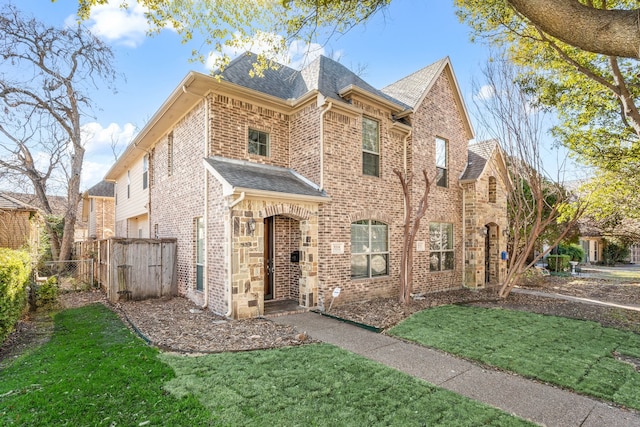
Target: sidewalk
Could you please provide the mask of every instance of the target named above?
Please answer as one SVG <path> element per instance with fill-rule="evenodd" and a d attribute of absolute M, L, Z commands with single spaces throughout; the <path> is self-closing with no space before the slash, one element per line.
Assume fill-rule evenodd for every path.
<path fill-rule="evenodd" d="M 618 427 L 640 427 L 640 413 L 615 408 L 597 400 L 579 395 L 504 372 L 485 369 L 471 362 L 448 355 L 442 352 L 402 341 L 389 336 L 377 334 L 316 313 L 309 312 L 273 318 L 274 322 L 290 325 L 316 339 L 348 350 L 439 386 L 545 426 Z"/>

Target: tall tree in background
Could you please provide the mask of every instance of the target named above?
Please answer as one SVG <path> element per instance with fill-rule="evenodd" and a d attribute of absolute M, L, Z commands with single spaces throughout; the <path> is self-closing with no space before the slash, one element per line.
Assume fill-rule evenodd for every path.
<path fill-rule="evenodd" d="M 507 169 L 496 171 L 507 185 L 507 204 L 510 223 L 508 248 L 509 254 L 507 273 L 498 295 L 504 299 L 520 281 L 522 275 L 560 242 L 574 227 L 584 210 L 584 204 L 579 200 L 575 200 L 562 184 L 553 180 L 545 171 L 541 155 L 543 124 L 543 113 L 535 108 L 536 98 L 519 86 L 516 80 L 521 71 L 510 64 L 507 59 L 498 57 L 489 62 L 483 70 L 483 75 L 486 81 L 481 88 L 476 83 L 474 92 L 485 94 L 480 98 L 476 98 L 477 117 L 490 136 L 498 140 L 506 158 Z M 538 250 L 542 243 L 546 243 L 548 250 Z"/>
<path fill-rule="evenodd" d="M 637 41 L 639 29 L 636 22 L 633 37 L 628 26 L 629 16 L 638 17 L 638 11 L 631 9 L 638 4 L 633 1 L 581 1 L 569 0 L 503 1 L 455 0 L 459 17 L 473 29 L 476 38 L 482 38 L 493 44 L 508 48 L 508 59 L 527 68 L 518 78 L 525 89 L 535 94 L 538 107 L 555 110 L 560 120 L 552 131 L 557 140 L 590 165 L 614 171 L 624 168 L 637 169 L 640 164 L 640 80 L 637 60 L 620 56 L 637 58 L 640 46 Z M 592 42 L 579 43 L 583 37 L 606 41 L 602 49 L 591 46 Z M 616 41 L 627 45 L 632 49 L 625 53 L 612 49 Z"/>
<path fill-rule="evenodd" d="M 47 26 L 33 18 L 24 15 L 14 5 L 4 5 L 0 10 L 0 109 L 0 173 L 6 177 L 27 176 L 46 216 L 54 214 L 47 194 L 59 179 L 62 183 L 67 195 L 62 238 L 58 236 L 53 225 L 47 221 L 47 230 L 50 237 L 54 259 L 67 260 L 71 255 L 78 204 L 80 199 L 80 181 L 85 150 L 82 143 L 81 119 L 91 112 L 92 103 L 86 92 L 100 80 L 108 84 L 114 82 L 113 55 L 110 48 L 81 26 L 61 29 Z"/>

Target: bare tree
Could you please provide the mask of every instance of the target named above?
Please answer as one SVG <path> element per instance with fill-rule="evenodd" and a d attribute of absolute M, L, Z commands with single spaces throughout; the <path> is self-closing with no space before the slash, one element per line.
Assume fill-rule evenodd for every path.
<path fill-rule="evenodd" d="M 518 70 L 505 59 L 500 57 L 489 62 L 482 71 L 487 83 L 483 86 L 483 96 L 475 100 L 479 112 L 478 117 L 485 130 L 498 140 L 506 158 L 507 168 L 499 172 L 506 185 L 510 225 L 508 247 L 509 257 L 508 270 L 499 292 L 500 297 L 506 298 L 526 271 L 532 267 L 570 232 L 584 211 L 585 204 L 565 189 L 559 176 L 552 180 L 545 170 L 541 153 L 543 129 L 543 113 L 535 108 L 535 96 L 524 91 L 517 83 Z M 547 249 L 539 250 L 544 236 Z M 481 93 L 480 88 L 475 82 L 474 93 Z"/>
<path fill-rule="evenodd" d="M 425 169 L 423 172 L 425 183 L 425 188 L 424 193 L 417 206 L 415 214 L 412 214 L 411 186 L 414 175 L 404 173 L 394 168 L 394 172 L 398 177 L 402 186 L 404 198 L 404 220 L 403 247 L 401 256 L 400 279 L 400 290 L 399 301 L 404 304 L 409 304 L 413 286 L 413 246 L 417 232 L 418 232 L 421 220 L 424 216 L 428 207 L 428 197 L 430 190 L 430 182 Z"/>
<path fill-rule="evenodd" d="M 69 259 L 72 248 L 77 208 L 80 198 L 80 181 L 85 150 L 81 138 L 81 120 L 91 112 L 92 103 L 87 93 L 90 87 L 96 87 L 96 80 L 101 80 L 108 85 L 115 80 L 112 50 L 82 26 L 62 28 L 48 27 L 34 18 L 25 16 L 15 6 L 8 4 L 0 8 L 0 55 L 3 59 L 0 68 L 0 171 L 27 176 L 46 216 L 53 214 L 48 195 L 58 180 L 63 183 L 68 202 L 64 214 L 64 228 L 61 240 L 48 225 L 55 258 L 63 260 Z"/>

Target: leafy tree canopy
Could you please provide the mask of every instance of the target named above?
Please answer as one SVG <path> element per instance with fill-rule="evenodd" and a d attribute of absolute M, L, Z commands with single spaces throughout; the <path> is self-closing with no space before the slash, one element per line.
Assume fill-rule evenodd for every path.
<path fill-rule="evenodd" d="M 526 90 L 535 95 L 535 102 L 538 108 L 555 109 L 560 121 L 552 130 L 553 136 L 562 144 L 567 147 L 580 159 L 592 165 L 615 171 L 625 168 L 636 167 L 640 162 L 640 114 L 637 107 L 640 95 L 640 78 L 637 60 L 591 53 L 568 44 L 544 32 L 541 27 L 526 18 L 502 0 L 455 0 L 458 17 L 472 28 L 474 39 L 481 39 L 493 44 L 507 48 L 509 59 L 517 64 L 525 66 L 527 71 L 519 76 L 520 82 Z M 581 1 L 587 9 L 631 9 L 638 4 L 634 1 Z"/>

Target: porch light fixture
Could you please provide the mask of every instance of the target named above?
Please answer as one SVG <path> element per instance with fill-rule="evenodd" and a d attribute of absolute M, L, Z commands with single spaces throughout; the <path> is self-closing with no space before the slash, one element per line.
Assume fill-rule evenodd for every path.
<path fill-rule="evenodd" d="M 250 236 L 253 236 L 255 229 L 255 220 L 254 218 L 250 218 L 247 222 L 246 227 L 246 234 Z"/>

